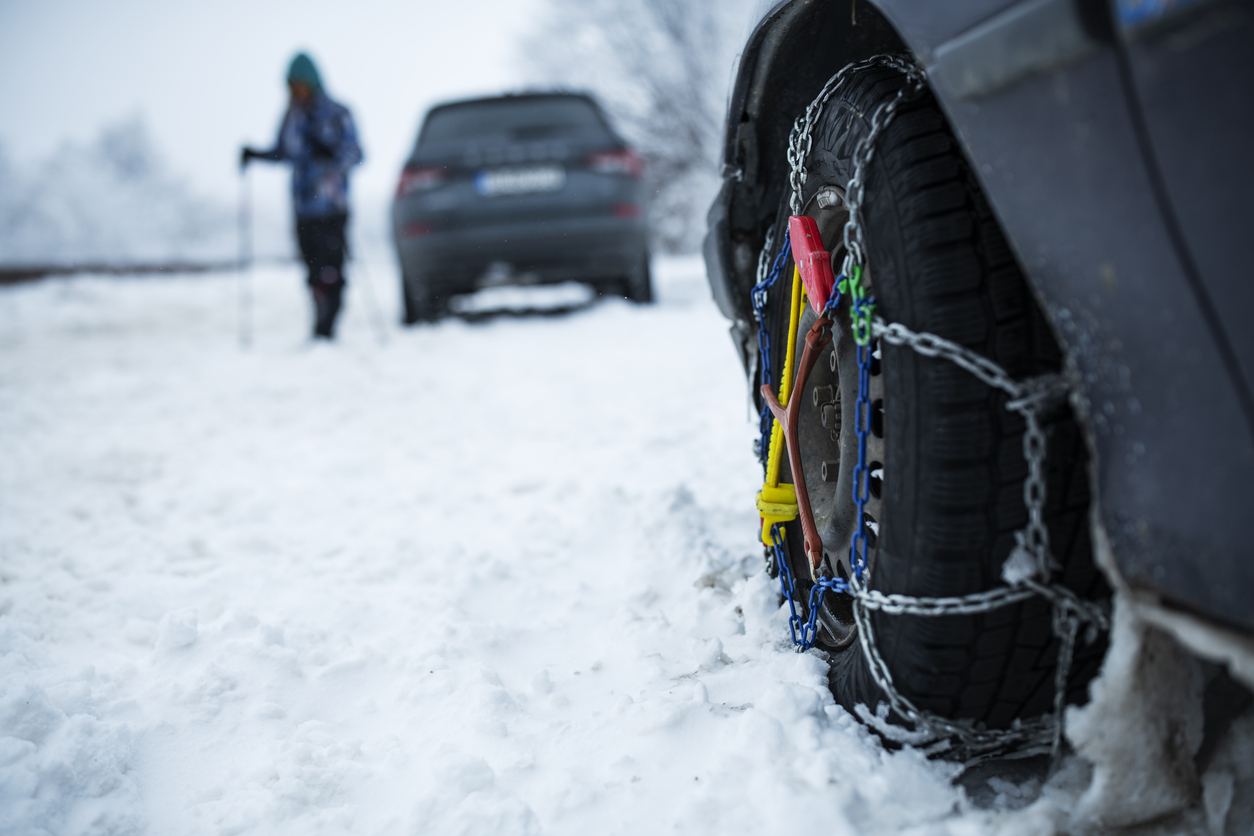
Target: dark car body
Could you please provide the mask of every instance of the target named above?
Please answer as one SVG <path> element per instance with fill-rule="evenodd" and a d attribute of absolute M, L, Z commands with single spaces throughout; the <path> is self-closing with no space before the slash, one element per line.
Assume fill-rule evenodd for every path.
<path fill-rule="evenodd" d="M 425 117 L 415 148 L 402 174 L 392 209 L 394 238 L 405 282 L 419 282 L 437 298 L 473 291 L 486 283 L 545 283 L 578 280 L 596 284 L 620 279 L 639 266 L 647 247 L 642 161 L 611 128 L 600 108 L 589 96 L 560 93 L 504 96 L 447 103 L 432 108 Z"/>
<path fill-rule="evenodd" d="M 727 122 L 722 188 L 711 209 L 705 251 L 712 291 L 749 371 L 757 360 L 750 295 L 759 251 L 780 204 L 789 129 L 827 79 L 844 65 L 880 53 L 910 54 L 921 64 L 1062 344 L 1082 380 L 1083 414 L 1095 453 L 1093 526 L 1100 559 L 1120 584 L 1159 607 L 1232 635 L 1254 635 L 1254 328 L 1245 321 L 1254 305 L 1254 277 L 1245 243 L 1253 221 L 1254 169 L 1248 148 L 1254 117 L 1254 4 L 1232 0 L 855 0 L 793 0 L 763 4 L 737 69 Z"/>

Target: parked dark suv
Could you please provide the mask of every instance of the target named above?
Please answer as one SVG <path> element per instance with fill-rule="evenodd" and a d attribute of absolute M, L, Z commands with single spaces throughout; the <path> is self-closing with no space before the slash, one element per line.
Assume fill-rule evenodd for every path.
<path fill-rule="evenodd" d="M 412 156 L 401 173 L 392 210 L 393 230 L 401 268 L 405 323 L 435 319 L 446 311 L 450 297 L 494 284 L 540 284 L 576 280 L 641 303 L 652 301 L 642 158 L 613 131 L 600 107 L 587 95 L 552 93 L 502 96 L 442 104 L 427 112 Z"/>

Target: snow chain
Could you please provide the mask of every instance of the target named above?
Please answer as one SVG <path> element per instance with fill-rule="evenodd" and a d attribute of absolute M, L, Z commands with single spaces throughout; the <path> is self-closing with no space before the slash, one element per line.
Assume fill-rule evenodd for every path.
<path fill-rule="evenodd" d="M 899 56 L 881 55 L 846 66 L 830 79 L 791 130 L 788 151 L 792 214 L 800 216 L 813 130 L 827 102 L 854 73 L 875 67 L 897 69 L 905 78 L 895 97 L 881 104 L 870 118 L 870 128 L 853 152 L 854 171 L 844 197 L 850 215 L 842 233 L 846 253 L 838 281 L 823 311 L 828 315 L 847 293 L 859 366 L 859 392 L 855 410 L 858 456 L 852 485 L 858 520 L 862 520 L 869 482 L 865 442 L 870 423 L 869 372 L 873 339 L 952 362 L 1010 397 L 1005 407 L 1024 417 L 1023 454 L 1029 469 L 1023 485 L 1028 524 L 1015 533 L 1016 544 L 1003 567 L 1004 586 L 960 597 L 915 597 L 872 590 L 863 526 L 857 526 L 850 542 L 851 579 L 816 577 L 809 599 L 809 620 L 803 624 L 797 613 L 795 584 L 783 545 L 783 525 L 790 520 L 763 520 L 763 538 L 779 574 L 781 590 L 790 607 L 790 634 L 798 652 L 814 646 L 819 608 L 827 591 L 851 595 L 860 646 L 874 681 L 887 698 L 889 709 L 910 725 L 910 730 L 888 724 L 883 714 L 862 714 L 884 736 L 924 748 L 930 754 L 948 753 L 970 764 L 1009 753 L 1051 752 L 1056 759 L 1062 741 L 1066 686 L 1078 634 L 1084 625 L 1086 642 L 1094 641 L 1098 631 L 1110 629 L 1106 607 L 1083 599 L 1051 578 L 1055 568 L 1044 518 L 1046 437 L 1040 423 L 1040 413 L 1077 393 L 1061 375 L 1049 374 L 1017 382 L 992 360 L 935 334 L 915 332 L 900 323 L 886 323 L 874 314 L 875 301 L 861 282 L 867 268 L 862 215 L 866 174 L 877 140 L 903 103 L 919 96 L 927 86 L 922 69 Z M 979 729 L 970 721 L 952 721 L 919 708 L 895 688 L 891 673 L 876 644 L 869 612 L 923 616 L 971 615 L 1022 602 L 1040 595 L 1052 605 L 1052 629 L 1059 642 L 1052 715 L 1019 722 L 1004 730 Z M 760 254 L 752 304 L 759 327 L 760 384 L 771 386 L 770 337 L 763 307 L 790 253 L 788 234 L 773 261 L 773 229 Z M 762 409 L 758 454 L 763 463 L 778 462 L 784 438 L 766 405 Z M 795 271 L 788 354 L 792 358 L 801 311 Z M 780 383 L 781 403 L 805 386 L 805 380 L 791 381 L 794 363 L 788 362 Z"/>

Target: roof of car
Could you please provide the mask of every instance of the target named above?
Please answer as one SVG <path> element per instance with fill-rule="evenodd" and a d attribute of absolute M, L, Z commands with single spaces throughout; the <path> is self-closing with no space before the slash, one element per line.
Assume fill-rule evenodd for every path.
<path fill-rule="evenodd" d="M 534 99 L 561 98 L 580 98 L 597 106 L 596 99 L 588 93 L 580 91 L 527 91 L 455 100 L 439 103 L 431 107 L 429 111 L 459 106 L 502 101 L 516 101 Z"/>

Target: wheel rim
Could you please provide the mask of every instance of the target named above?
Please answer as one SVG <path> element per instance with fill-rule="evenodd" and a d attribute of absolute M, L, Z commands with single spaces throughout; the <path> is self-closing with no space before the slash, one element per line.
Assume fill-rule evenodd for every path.
<path fill-rule="evenodd" d="M 856 520 L 856 507 L 853 501 L 853 478 L 858 455 L 855 414 L 858 392 L 859 373 L 847 302 L 833 313 L 832 340 L 797 396 L 804 398 L 798 429 L 805 483 L 824 548 L 824 568 L 836 577 L 850 577 L 850 542 L 856 526 L 861 526 L 867 539 L 868 569 L 873 568 L 882 530 L 884 495 L 884 391 L 880 345 L 873 341 L 869 386 L 871 417 L 866 449 L 870 489 L 862 520 Z M 843 203 L 843 188 L 831 185 L 818 190 L 805 209 L 817 222 L 820 233 L 831 249 L 833 263 L 838 266 L 843 258 L 842 231 L 848 216 Z M 850 646 L 857 637 L 848 596 L 826 595 L 819 616 L 819 644 L 832 651 Z M 798 330 L 800 340 L 819 315 L 807 305 Z M 873 289 L 872 276 L 864 273 L 863 282 Z M 822 196 L 830 198 L 824 207 Z"/>

